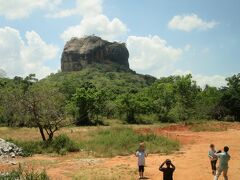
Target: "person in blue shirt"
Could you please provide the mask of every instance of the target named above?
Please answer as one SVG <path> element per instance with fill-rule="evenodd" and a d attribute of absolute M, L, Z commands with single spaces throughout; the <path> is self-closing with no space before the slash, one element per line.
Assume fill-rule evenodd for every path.
<path fill-rule="evenodd" d="M 230 159 L 230 155 L 228 154 L 229 148 L 230 147 L 226 146 L 224 148 L 224 152 L 220 153 L 216 153 L 217 158 L 218 156 L 219 162 L 219 166 L 216 174 L 214 178 L 214 180 L 218 180 L 218 179 L 221 174 L 222 172 L 223 174 L 223 176 L 225 180 L 228 180 L 228 178 L 227 174 L 229 166 L 228 167 L 228 162 Z"/>

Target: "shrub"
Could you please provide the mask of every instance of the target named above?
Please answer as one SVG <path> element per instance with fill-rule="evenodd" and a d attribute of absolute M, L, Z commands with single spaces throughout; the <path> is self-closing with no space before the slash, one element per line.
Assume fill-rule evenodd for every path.
<path fill-rule="evenodd" d="M 79 149 L 78 145 L 67 136 L 68 135 L 63 134 L 61 135 L 60 135 L 53 140 L 50 145 L 54 150 L 55 151 L 58 153 L 63 152 L 65 150 L 67 152 L 74 152 L 79 151 Z"/>
<path fill-rule="evenodd" d="M 28 156 L 32 156 L 34 154 L 41 154 L 43 151 L 42 147 L 42 143 L 37 141 L 21 141 L 10 139 L 6 140 L 10 142 L 11 142 L 17 145 L 17 146 L 22 148 L 23 149 L 22 156 L 26 157 Z"/>
<path fill-rule="evenodd" d="M 62 155 L 66 154 L 68 152 L 74 152 L 79 151 L 79 149 L 78 145 L 67 136 L 68 135 L 62 134 L 64 135 L 60 135 L 51 141 L 44 142 L 34 141 L 19 141 L 10 139 L 6 141 L 8 141 L 12 142 L 23 149 L 23 156 L 31 156 L 34 154 L 49 153 L 53 153 L 55 152 Z"/>
<path fill-rule="evenodd" d="M 29 170 L 23 169 L 21 165 L 19 165 L 18 169 L 13 170 L 7 173 L 1 174 L 0 175 L 0 180 L 14 180 L 18 179 L 25 180 L 48 180 L 50 179 L 47 174 L 45 170 L 44 170 L 40 172 L 35 171 L 32 169 L 33 170 Z"/>

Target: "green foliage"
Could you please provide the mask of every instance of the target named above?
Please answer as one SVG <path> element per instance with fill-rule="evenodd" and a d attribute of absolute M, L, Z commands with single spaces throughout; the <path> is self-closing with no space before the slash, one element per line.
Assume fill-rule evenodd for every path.
<path fill-rule="evenodd" d="M 227 86 L 224 90 L 223 88 L 223 95 L 219 104 L 219 106 L 224 107 L 223 116 L 229 115 L 234 117 L 234 120 L 239 121 L 240 121 L 240 73 L 238 74 L 233 76 L 226 79 L 228 82 L 228 88 Z"/>
<path fill-rule="evenodd" d="M 50 141 L 50 146 L 57 152 L 60 154 L 61 154 L 68 152 L 74 152 L 79 151 L 79 148 L 77 144 L 73 141 L 66 135 L 64 134 L 62 134 L 57 137 L 51 142 Z"/>
<path fill-rule="evenodd" d="M 0 124 L 4 124 L 8 126 L 19 126 L 38 127 L 43 140 L 52 139 L 55 132 L 63 126 L 73 123 L 77 125 L 100 125 L 104 124 L 103 119 L 120 119 L 125 123 L 152 123 L 156 121 L 165 122 L 173 122 L 186 121 L 192 119 L 240 120 L 240 74 L 227 78 L 228 86 L 219 88 L 207 86 L 202 89 L 196 84 L 191 75 L 179 76 L 172 76 L 156 79 L 150 76 L 137 74 L 133 71 L 110 65 L 91 64 L 79 72 L 60 73 L 52 74 L 48 77 L 40 81 L 32 74 L 24 78 L 16 77 L 12 79 L 0 78 Z"/>
<path fill-rule="evenodd" d="M 197 109 L 195 117 L 197 119 L 218 119 L 217 110 L 217 106 L 220 101 L 222 95 L 220 91 L 215 87 L 206 86 L 198 95 L 197 98 L 196 110 Z"/>
<path fill-rule="evenodd" d="M 148 88 L 147 92 L 148 94 L 146 95 L 150 96 L 150 102 L 152 105 L 152 111 L 157 114 L 159 121 L 165 122 L 170 120 L 169 113 L 171 109 L 172 109 L 174 105 L 176 100 L 174 88 L 174 84 L 172 83 L 167 82 L 163 82 L 160 80 L 158 81 Z"/>
<path fill-rule="evenodd" d="M 23 169 L 21 165 L 19 165 L 18 169 L 16 169 L 2 175 L 0 173 L 0 180 L 14 180 L 18 179 L 25 180 L 48 180 L 50 179 L 47 174 L 45 170 L 44 170 L 40 172 L 35 171 L 32 169 L 33 170 L 29 170 Z"/>
<path fill-rule="evenodd" d="M 64 126 L 65 114 L 65 98 L 63 94 L 59 92 L 59 90 L 54 83 L 48 83 L 38 82 L 38 81 L 33 74 L 31 74 L 25 78 L 15 77 L 13 80 L 6 83 L 4 85 L 0 90 L 0 105 L 1 109 L 0 114 L 8 126 L 19 126 L 38 127 L 43 141 L 52 139 L 54 134 L 60 127 Z M 46 139 L 46 133 L 49 136 Z"/>
<path fill-rule="evenodd" d="M 177 102 L 175 110 L 175 117 L 178 117 L 179 120 L 186 120 L 192 118 L 193 118 L 194 115 L 197 98 L 198 93 L 200 92 L 200 88 L 196 85 L 196 82 L 192 80 L 192 77 L 189 73 L 189 75 L 178 77 L 175 85 L 177 96 Z"/>
<path fill-rule="evenodd" d="M 97 90 L 95 86 L 93 84 L 89 83 L 85 83 L 82 87 L 77 89 L 75 93 L 73 95 L 70 102 L 69 101 L 69 106 L 75 119 L 76 123 L 76 125 L 91 125 L 95 123 L 90 120 L 97 120 L 98 122 L 98 116 L 101 112 L 105 105 L 105 99 L 106 97 L 103 91 L 101 91 Z"/>
<path fill-rule="evenodd" d="M 82 142 L 81 143 L 83 147 L 89 151 L 94 151 L 99 156 L 107 156 L 124 155 L 128 155 L 134 153 L 137 149 L 140 142 L 145 142 L 146 144 L 147 152 L 150 153 L 169 153 L 171 152 L 179 149 L 179 143 L 161 136 L 157 136 L 154 134 L 150 134 L 144 135 L 136 133 L 135 131 L 129 128 L 115 128 L 111 129 L 98 131 L 97 133 L 92 134 L 92 138 L 90 140 L 86 140 Z"/>
<path fill-rule="evenodd" d="M 31 156 L 35 154 L 50 153 L 57 153 L 62 155 L 67 153 L 68 152 L 76 152 L 80 150 L 80 149 L 77 143 L 76 143 L 67 136 L 68 135 L 63 134 L 58 136 L 51 141 L 42 142 L 36 141 L 20 141 L 9 139 L 6 141 L 12 142 L 23 149 L 23 156 Z"/>

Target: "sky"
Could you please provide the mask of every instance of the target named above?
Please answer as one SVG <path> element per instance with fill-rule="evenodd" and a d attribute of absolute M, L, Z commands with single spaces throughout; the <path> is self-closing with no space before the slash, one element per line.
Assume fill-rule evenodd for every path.
<path fill-rule="evenodd" d="M 38 78 L 43 78 L 52 73 L 60 71 L 60 63 L 61 55 L 65 43 L 73 37 L 81 37 L 94 34 L 100 36 L 109 41 L 116 41 L 125 42 L 130 54 L 129 60 L 130 68 L 139 73 L 152 75 L 158 78 L 163 76 L 192 74 L 193 78 L 202 87 L 206 84 L 218 87 L 226 85 L 225 78 L 237 73 L 239 73 L 240 68 L 240 13 L 239 9 L 240 5 L 240 0 L 203 0 L 199 1 L 187 0 L 40 0 L 0 0 L 0 74 L 4 74 L 8 77 L 21 76 L 25 76 L 31 73 L 35 73 Z"/>

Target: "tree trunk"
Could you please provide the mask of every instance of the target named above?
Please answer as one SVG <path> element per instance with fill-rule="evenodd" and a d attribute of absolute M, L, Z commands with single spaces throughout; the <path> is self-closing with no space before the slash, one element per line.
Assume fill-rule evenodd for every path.
<path fill-rule="evenodd" d="M 91 125 L 91 124 L 88 113 L 83 113 L 85 114 L 80 114 L 80 115 L 77 119 L 76 125 L 78 126 L 85 125 Z"/>
<path fill-rule="evenodd" d="M 43 128 L 40 126 L 38 126 L 41 136 L 43 141 L 46 141 L 46 139 Z"/>
<path fill-rule="evenodd" d="M 127 119 L 128 123 L 132 123 L 130 124 L 136 123 L 135 118 L 135 114 L 134 110 L 130 110 L 127 115 Z"/>
<path fill-rule="evenodd" d="M 49 133 L 48 137 L 48 141 L 52 141 L 54 133 L 52 132 L 50 133 Z"/>

